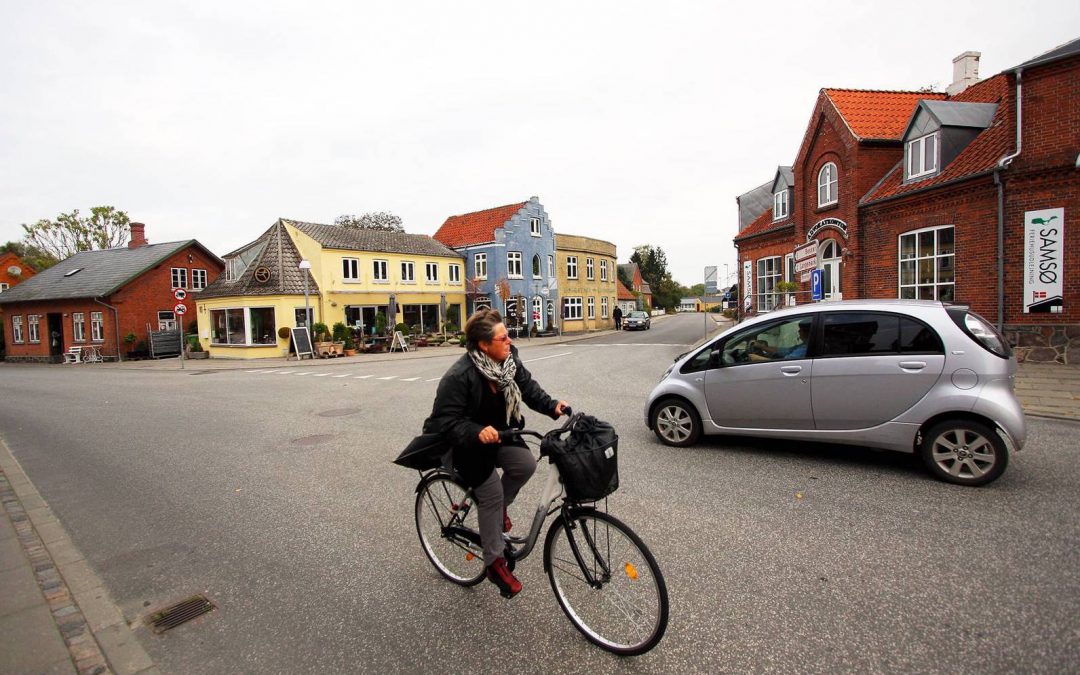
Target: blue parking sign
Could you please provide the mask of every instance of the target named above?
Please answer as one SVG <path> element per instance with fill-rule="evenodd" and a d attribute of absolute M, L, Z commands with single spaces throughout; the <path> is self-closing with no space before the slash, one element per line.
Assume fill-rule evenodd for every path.
<path fill-rule="evenodd" d="M 823 282 L 824 270 L 820 269 L 815 269 L 811 271 L 811 279 L 812 301 L 819 301 L 823 299 Z"/>

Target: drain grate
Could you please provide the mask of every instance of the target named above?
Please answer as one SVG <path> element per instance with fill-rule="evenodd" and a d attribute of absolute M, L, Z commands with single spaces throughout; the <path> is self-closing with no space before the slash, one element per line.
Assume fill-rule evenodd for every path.
<path fill-rule="evenodd" d="M 149 616 L 146 621 L 148 625 L 156 634 L 160 634 L 215 609 L 211 601 L 204 596 L 196 595 L 157 612 Z"/>

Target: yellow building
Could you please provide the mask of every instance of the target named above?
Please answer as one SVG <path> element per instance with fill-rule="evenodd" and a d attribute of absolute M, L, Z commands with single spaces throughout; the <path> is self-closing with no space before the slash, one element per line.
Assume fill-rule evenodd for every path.
<path fill-rule="evenodd" d="M 198 295 L 197 308 L 200 341 L 213 357 L 236 358 L 282 357 L 288 353 L 290 338 L 278 336 L 280 328 L 304 325 L 307 311 L 312 323 L 344 323 L 356 332 L 371 335 L 401 323 L 424 332 L 438 332 L 446 322 L 455 329 L 462 327 L 465 298 L 465 279 L 462 256 L 426 235 L 355 229 L 281 219 L 255 241 L 225 256 L 226 272 Z"/>
<path fill-rule="evenodd" d="M 555 251 L 559 294 L 561 299 L 562 332 L 568 333 L 615 328 L 612 313 L 617 301 L 616 247 L 612 243 L 582 236 L 555 234 Z"/>

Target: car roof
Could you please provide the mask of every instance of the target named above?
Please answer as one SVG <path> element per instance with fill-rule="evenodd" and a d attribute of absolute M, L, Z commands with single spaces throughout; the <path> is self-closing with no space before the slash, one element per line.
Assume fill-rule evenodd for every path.
<path fill-rule="evenodd" d="M 942 309 L 947 306 L 966 307 L 966 305 L 955 304 L 929 300 L 885 299 L 861 299 L 837 301 L 818 302 L 779 309 L 766 313 L 756 315 L 736 325 L 745 326 L 767 321 L 782 319 L 787 316 L 840 311 L 886 311 L 901 312 L 905 310 L 913 310 L 917 313 L 928 310 Z"/>

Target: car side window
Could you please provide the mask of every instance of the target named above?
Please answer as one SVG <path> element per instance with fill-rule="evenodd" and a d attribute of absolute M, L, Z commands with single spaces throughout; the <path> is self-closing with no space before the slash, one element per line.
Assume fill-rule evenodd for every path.
<path fill-rule="evenodd" d="M 680 370 L 681 374 L 703 371 L 715 366 L 714 355 L 718 349 L 715 343 L 701 350 L 690 359 L 686 361 Z"/>
<path fill-rule="evenodd" d="M 807 358 L 810 330 L 813 321 L 812 316 L 800 316 L 776 323 L 756 326 L 731 336 L 724 344 L 720 359 L 724 366 L 746 363 Z"/>
<path fill-rule="evenodd" d="M 898 353 L 900 343 L 900 317 L 896 315 L 866 312 L 826 313 L 823 324 L 823 348 L 821 356 L 826 357 Z"/>
<path fill-rule="evenodd" d="M 944 347 L 941 338 L 933 329 L 919 321 L 908 317 L 901 317 L 900 324 L 900 352 L 905 353 L 927 353 L 940 354 L 944 353 Z"/>

